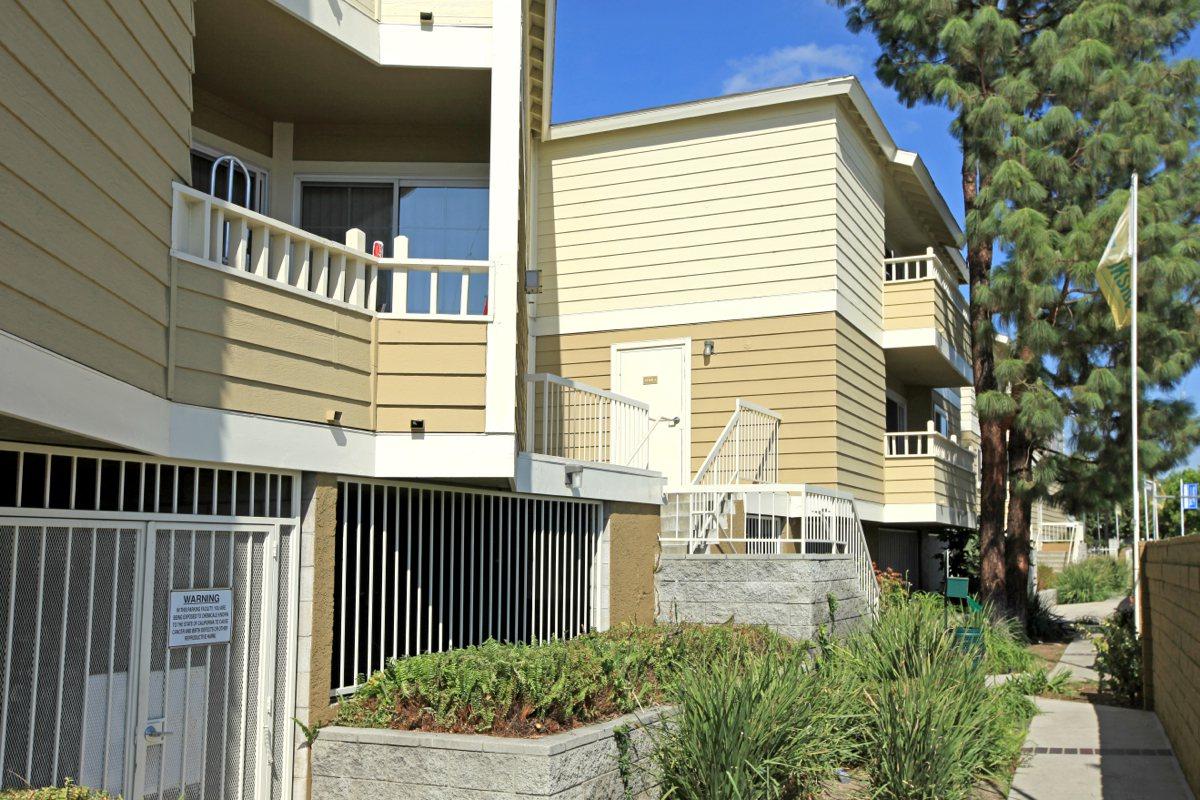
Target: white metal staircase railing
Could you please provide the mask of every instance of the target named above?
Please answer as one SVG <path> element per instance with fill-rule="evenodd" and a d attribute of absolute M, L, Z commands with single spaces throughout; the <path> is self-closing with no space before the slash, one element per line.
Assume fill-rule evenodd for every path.
<path fill-rule="evenodd" d="M 650 410 L 647 404 L 632 398 L 549 373 L 525 374 L 526 397 L 525 449 L 530 452 L 566 459 L 649 469 L 648 437 L 651 431 Z"/>
<path fill-rule="evenodd" d="M 858 586 L 872 612 L 878 608 L 879 590 L 864 532 L 852 495 L 806 484 L 695 484 L 666 488 L 664 495 L 663 525 L 676 525 L 672 535 L 660 535 L 660 544 L 674 546 L 688 554 L 704 553 L 715 547 L 726 547 L 749 554 L 793 552 L 803 554 L 843 554 L 853 558 Z"/>
<path fill-rule="evenodd" d="M 1073 563 L 1087 557 L 1088 550 L 1084 533 L 1084 524 L 1078 521 L 1046 522 L 1042 519 L 1042 509 L 1039 505 L 1038 512 L 1038 519 L 1035 526 L 1034 537 L 1034 549 L 1040 551 L 1043 544 L 1050 543 L 1068 543 L 1068 548 L 1065 554 L 1065 563 Z"/>
<path fill-rule="evenodd" d="M 777 412 L 738 397 L 735 403 L 735 409 L 692 481 L 693 485 L 737 484 L 744 483 L 774 483 L 778 481 L 779 446 L 781 417 Z"/>

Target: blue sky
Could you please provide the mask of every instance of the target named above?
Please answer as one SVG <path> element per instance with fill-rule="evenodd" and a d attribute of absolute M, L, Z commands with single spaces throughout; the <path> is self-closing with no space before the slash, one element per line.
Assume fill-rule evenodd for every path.
<path fill-rule="evenodd" d="M 843 12 L 822 0 L 755 0 L 732 3 L 707 0 L 558 0 L 553 107 L 553 121 L 560 122 L 845 74 L 857 74 L 899 146 L 919 152 L 961 224 L 962 212 L 957 145 L 948 133 L 950 115 L 942 109 L 924 106 L 907 109 L 874 77 L 872 63 L 878 50 L 870 34 L 853 35 L 845 29 Z M 1200 369 L 1187 378 L 1182 390 L 1193 398 L 1200 398 Z M 1200 55 L 1200 46 L 1194 42 L 1188 46 L 1189 55 Z M 1200 466 L 1200 448 L 1191 456 L 1190 463 Z"/>

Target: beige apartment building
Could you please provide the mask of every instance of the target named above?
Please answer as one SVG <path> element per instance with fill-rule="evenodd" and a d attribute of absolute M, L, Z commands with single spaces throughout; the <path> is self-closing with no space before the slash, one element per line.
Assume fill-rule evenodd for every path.
<path fill-rule="evenodd" d="M 390 659 L 498 640 L 543 641 L 657 616 L 653 570 L 657 550 L 846 554 L 870 593 L 872 560 L 934 586 L 938 531 L 974 524 L 974 459 L 962 446 L 957 388 L 970 384 L 959 230 L 917 156 L 897 148 L 853 77 L 551 126 L 554 0 L 107 0 L 12 0 L 0 16 L 0 750 L 4 787 L 75 782 L 134 797 L 305 797 L 307 763 L 296 725 L 327 719 L 333 702 Z"/>

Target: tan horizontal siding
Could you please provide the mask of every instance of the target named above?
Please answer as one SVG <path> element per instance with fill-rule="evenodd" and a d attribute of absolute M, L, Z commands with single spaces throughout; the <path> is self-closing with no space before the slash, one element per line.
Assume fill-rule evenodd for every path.
<path fill-rule="evenodd" d="M 835 181 L 837 158 L 832 104 L 811 104 L 807 106 L 757 111 L 547 143 L 540 150 L 539 180 L 538 259 L 544 275 L 538 313 L 555 315 L 834 289 L 837 236 Z"/>
<path fill-rule="evenodd" d="M 882 260 L 884 253 L 884 183 L 882 166 L 856 125 L 847 118 L 847 109 L 839 106 L 837 126 L 837 156 L 838 279 L 841 292 L 872 325 L 881 326 L 882 280 Z"/>
<path fill-rule="evenodd" d="M 459 323 L 417 320 L 379 319 L 378 324 L 378 376 L 376 394 L 378 409 L 377 424 L 379 431 L 409 431 L 412 419 L 424 419 L 426 432 L 483 432 L 485 425 L 486 354 L 487 325 L 482 323 Z"/>
<path fill-rule="evenodd" d="M 936 504 L 960 509 L 973 507 L 975 499 L 975 478 L 971 472 L 951 465 L 931 457 L 893 457 L 885 460 L 886 503 L 911 504 Z"/>
<path fill-rule="evenodd" d="M 346 427 L 369 428 L 371 424 L 371 374 L 372 332 L 370 319 L 365 315 L 222 271 L 177 261 L 177 279 L 174 386 L 173 399 L 184 403 L 322 423 L 330 410 L 341 410 Z"/>
<path fill-rule="evenodd" d="M 190 1 L 146 5 L 136 0 L 96 3 L 73 0 L 58 5 L 16 0 L 0 16 L 0 162 L 0 201 L 5 209 L 0 227 L 0 325 L 8 332 L 146 390 L 164 395 L 167 381 L 167 319 L 171 182 L 189 174 L 192 53 Z"/>
<path fill-rule="evenodd" d="M 863 499 L 882 501 L 883 362 L 881 349 L 834 313 L 827 313 L 630 330 L 547 336 L 537 338 L 537 371 L 558 374 L 605 389 L 610 388 L 610 346 L 616 343 L 688 337 L 692 338 L 691 375 L 692 432 L 690 454 L 692 472 L 698 469 L 730 417 L 738 396 L 763 405 L 783 415 L 780 450 L 781 481 L 804 482 L 848 489 Z M 706 361 L 702 353 L 704 339 L 713 339 L 716 353 Z"/>
<path fill-rule="evenodd" d="M 934 328 L 945 337 L 958 352 L 965 355 L 970 352 L 968 322 L 957 301 L 939 281 L 931 278 L 925 280 L 890 283 L 884 286 L 884 326 L 886 330 L 897 330 Z"/>

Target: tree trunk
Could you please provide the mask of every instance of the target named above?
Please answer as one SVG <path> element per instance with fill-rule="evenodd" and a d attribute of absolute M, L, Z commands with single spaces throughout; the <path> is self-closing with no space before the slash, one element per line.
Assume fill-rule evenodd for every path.
<path fill-rule="evenodd" d="M 1032 484 L 1034 444 L 1022 428 L 1014 426 L 1009 430 L 1008 457 L 1010 468 L 1010 484 L 1007 516 L 1006 569 L 1007 606 L 1009 615 L 1024 623 L 1027 617 L 1028 605 L 1028 587 L 1030 560 L 1030 541 L 1032 493 L 1013 489 L 1019 482 L 1027 486 Z"/>
<path fill-rule="evenodd" d="M 1005 573 L 1004 513 L 1007 484 L 1007 454 L 1003 420 L 983 418 L 979 416 L 981 440 L 979 538 L 981 565 L 980 583 L 982 600 L 991 605 L 994 611 L 1002 612 L 1006 606 Z M 986 392 L 994 391 L 997 387 L 994 369 L 994 342 L 991 307 L 979 300 L 980 289 L 986 289 L 990 282 L 993 253 L 992 241 L 973 241 L 968 228 L 967 262 L 970 292 L 970 312 L 973 372 L 977 415 L 979 398 Z M 963 196 L 968 215 L 973 210 L 978 193 L 979 177 L 964 158 L 963 177 Z"/>

